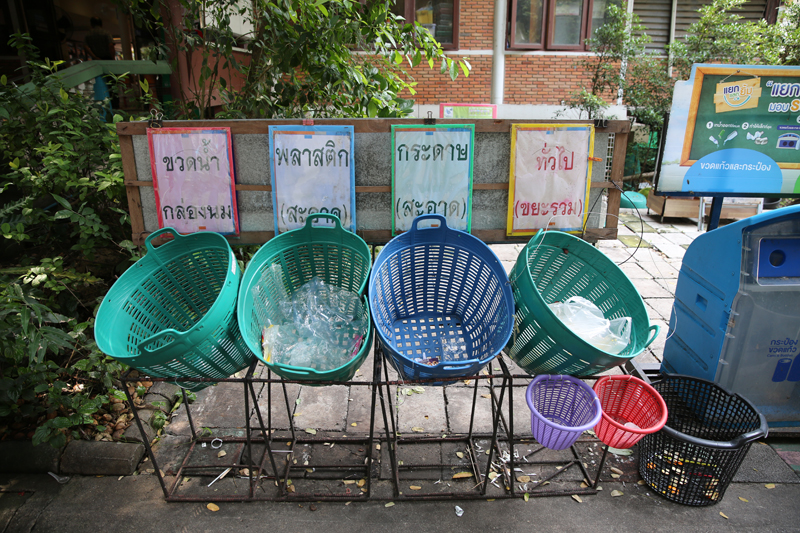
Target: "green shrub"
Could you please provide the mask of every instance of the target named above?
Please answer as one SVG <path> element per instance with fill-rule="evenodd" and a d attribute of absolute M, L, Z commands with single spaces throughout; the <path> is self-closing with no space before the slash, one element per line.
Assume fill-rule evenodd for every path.
<path fill-rule="evenodd" d="M 92 336 L 95 307 L 117 273 L 130 265 L 132 242 L 124 240 L 130 233 L 119 145 L 114 123 L 122 119 L 116 115 L 113 123 L 106 123 L 102 106 L 63 86 L 57 73 L 59 62 L 37 61 L 37 52 L 27 36 L 16 35 L 11 41 L 27 59 L 32 82 L 22 88 L 8 83 L 5 77 L 0 78 L 0 278 L 0 428 L 35 428 L 34 443 L 48 442 L 55 446 L 63 445 L 68 438 L 81 436 L 81 426 L 94 426 L 93 415 L 108 401 L 107 390 L 113 387 L 113 379 L 123 367 L 98 351 Z"/>

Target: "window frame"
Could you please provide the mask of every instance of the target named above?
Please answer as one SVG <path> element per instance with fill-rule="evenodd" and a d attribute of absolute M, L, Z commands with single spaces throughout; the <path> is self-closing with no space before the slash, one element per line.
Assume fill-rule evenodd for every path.
<path fill-rule="evenodd" d="M 573 45 L 563 44 L 553 44 L 555 29 L 555 8 L 556 0 L 544 0 L 541 34 L 542 38 L 540 43 L 519 43 L 515 41 L 517 22 L 517 11 L 519 0 L 508 0 L 511 4 L 509 32 L 506 50 L 532 50 L 555 51 L 588 51 L 589 49 L 585 42 L 590 37 L 592 16 L 595 0 L 582 0 L 581 42 Z"/>
<path fill-rule="evenodd" d="M 453 0 L 453 43 L 440 43 L 443 50 L 457 50 L 459 46 L 460 20 L 460 0 Z M 415 16 L 417 0 L 406 0 L 405 2 L 404 17 L 407 23 L 410 21 L 416 22 Z"/>

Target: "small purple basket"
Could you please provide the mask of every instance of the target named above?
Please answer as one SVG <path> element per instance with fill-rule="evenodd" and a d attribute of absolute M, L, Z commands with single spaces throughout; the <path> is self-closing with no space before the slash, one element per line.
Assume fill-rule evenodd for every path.
<path fill-rule="evenodd" d="M 571 376 L 561 375 L 539 375 L 527 386 L 526 399 L 531 412 L 531 424 L 533 436 L 541 445 L 554 450 L 562 450 L 570 447 L 584 431 L 591 429 L 600 421 L 602 411 L 600 400 L 592 389 L 580 380 Z"/>

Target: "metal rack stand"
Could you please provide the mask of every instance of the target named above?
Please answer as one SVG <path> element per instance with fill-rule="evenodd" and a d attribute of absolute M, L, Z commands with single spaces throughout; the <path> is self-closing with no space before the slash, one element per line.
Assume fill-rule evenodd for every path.
<path fill-rule="evenodd" d="M 170 502 L 227 501 L 331 501 L 364 500 L 370 498 L 376 388 L 375 382 L 337 382 L 336 385 L 372 386 L 370 429 L 367 437 L 307 436 L 297 431 L 292 422 L 291 408 L 286 390 L 287 383 L 322 385 L 318 382 L 288 381 L 271 377 L 271 372 L 266 379 L 254 377 L 257 360 L 249 368 L 244 378 L 230 378 L 219 380 L 192 378 L 179 380 L 183 382 L 242 383 L 244 392 L 245 428 L 244 436 L 209 436 L 197 433 L 186 391 L 181 390 L 191 433 L 191 439 L 184 457 L 171 483 L 167 483 L 148 438 L 143 439 L 147 455 L 152 464 L 166 500 Z M 360 446 L 365 458 L 357 464 L 318 463 L 304 460 L 301 464 L 294 458 L 301 446 Z M 290 474 L 301 474 L 300 479 L 315 481 L 331 481 L 330 473 L 342 471 L 349 475 L 358 474 L 365 482 L 354 491 L 346 487 L 341 492 L 325 487 L 325 491 L 300 492 Z M 278 433 L 272 426 L 272 387 L 275 383 L 280 385 L 290 424 L 289 434 Z M 258 396 L 254 386 L 259 382 L 267 385 L 267 409 L 266 424 L 258 404 Z M 126 386 L 126 394 L 141 434 L 146 435 L 142 420 Z M 214 478 L 208 485 L 186 482 L 197 477 Z M 233 453 L 227 453 L 222 457 L 231 457 L 233 461 L 220 461 L 216 450 L 231 449 Z M 247 479 L 247 488 L 236 485 L 237 474 Z M 253 427 L 250 414 L 251 399 L 258 424 Z M 123 382 L 138 381 L 143 377 L 131 378 L 127 372 L 122 378 Z M 176 381 L 163 378 L 147 378 L 148 381 Z M 335 482 L 340 486 L 342 477 L 335 477 Z"/>
<path fill-rule="evenodd" d="M 372 380 L 329 383 L 289 381 L 267 374 L 267 378 L 255 376 L 257 361 L 252 364 L 244 377 L 219 380 L 180 377 L 179 381 L 242 384 L 246 417 L 244 435 L 207 435 L 198 433 L 186 392 L 181 391 L 192 438 L 171 483 L 159 467 L 153 448 L 145 438 L 144 445 L 165 497 L 168 502 L 247 501 L 361 501 L 390 498 L 388 494 L 374 495 L 373 484 L 381 476 L 375 451 L 383 444 L 390 463 L 390 476 L 394 500 L 439 500 L 594 495 L 608 451 L 606 447 L 595 477 L 591 476 L 573 444 L 570 459 L 549 460 L 541 457 L 546 449 L 531 437 L 517 436 L 514 424 L 514 389 L 526 386 L 531 376 L 512 374 L 502 356 L 492 362 L 500 365 L 501 373 L 445 379 L 418 380 L 413 385 L 473 380 L 468 432 L 460 434 L 428 435 L 398 434 L 399 423 L 392 401 L 392 387 L 407 386 L 413 383 L 389 379 L 388 364 L 380 345 L 375 342 Z M 286 389 L 286 384 L 364 386 L 371 387 L 370 427 L 367 436 L 311 435 L 294 427 L 290 401 Z M 426 461 L 405 462 L 399 459 L 399 451 L 427 446 L 464 450 L 462 462 Z M 452 479 L 440 479 L 440 491 L 404 490 L 400 483 L 409 481 L 407 475 L 436 469 L 462 475 Z M 480 382 L 488 385 L 491 407 L 491 432 L 474 431 Z M 289 423 L 289 429 L 283 432 L 273 428 L 272 412 L 273 388 L 280 387 Z M 577 467 L 588 486 L 560 489 L 546 486 L 573 467 Z M 557 470 L 535 480 L 520 482 L 517 473 L 524 467 L 553 467 Z M 357 461 L 338 461 L 330 451 L 336 446 L 349 451 L 343 455 L 356 456 Z M 259 405 L 256 384 L 264 384 L 267 398 L 266 416 Z M 379 398 L 385 433 L 383 437 L 374 435 Z M 145 435 L 143 423 L 126 387 L 126 392 L 141 434 Z M 122 381 L 141 381 L 143 376 L 132 378 L 125 374 Z M 151 381 L 176 381 L 172 378 L 146 378 Z M 446 490 L 447 484 L 461 486 L 462 490 Z M 523 446 L 537 447 L 525 453 L 519 449 Z M 226 450 L 227 454 L 219 458 L 217 450 Z M 304 447 L 313 451 L 303 456 Z"/>
<path fill-rule="evenodd" d="M 516 490 L 515 476 L 519 457 L 515 446 L 535 441 L 523 438 L 516 438 L 514 433 L 513 396 L 514 378 L 530 380 L 530 376 L 513 376 L 502 357 L 495 360 L 500 364 L 502 375 L 488 374 L 447 379 L 440 378 L 414 381 L 415 384 L 451 382 L 474 379 L 469 429 L 466 434 L 452 434 L 440 437 L 405 435 L 400 436 L 397 431 L 398 425 L 391 404 L 387 407 L 387 398 L 391 398 L 391 387 L 405 385 L 410 382 L 389 380 L 387 364 L 385 364 L 379 392 L 394 485 L 395 499 L 409 500 L 486 499 L 489 487 L 495 479 L 500 479 L 503 484 L 500 491 L 493 491 L 490 498 L 509 498 L 553 496 L 592 495 L 598 491 L 589 488 L 579 488 L 563 490 L 544 489 L 548 482 L 577 465 L 586 480 L 591 479 L 573 445 L 572 450 L 573 459 L 566 461 L 524 461 L 526 466 L 539 466 L 552 465 L 558 469 L 555 473 L 534 483 L 531 490 L 521 491 Z M 463 474 L 469 489 L 458 491 L 420 492 L 421 486 L 411 492 L 402 490 L 401 481 L 409 481 L 400 474 L 435 469 L 449 469 L 461 469 L 456 475 Z M 451 443 L 465 444 L 464 463 L 417 462 L 407 463 L 398 459 L 398 452 L 401 447 L 410 447 L 428 444 L 444 445 Z M 492 413 L 492 431 L 489 435 L 473 432 L 479 381 L 488 382 L 491 399 Z M 485 452 L 479 444 L 480 440 L 489 440 L 489 445 Z M 540 447 L 525 457 L 533 456 L 545 448 Z M 504 414 L 503 406 L 506 401 L 508 405 L 508 416 Z M 379 356 L 383 356 L 382 350 L 378 347 Z"/>

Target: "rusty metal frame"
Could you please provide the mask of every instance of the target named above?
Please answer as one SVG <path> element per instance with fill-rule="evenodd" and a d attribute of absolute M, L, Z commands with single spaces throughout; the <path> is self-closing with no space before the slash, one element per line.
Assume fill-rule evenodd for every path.
<path fill-rule="evenodd" d="M 594 487 L 559 490 L 543 488 L 553 479 L 567 471 L 574 466 L 578 466 L 588 486 L 591 477 L 580 459 L 575 446 L 570 447 L 574 459 L 566 461 L 525 461 L 525 466 L 552 465 L 560 466 L 557 472 L 538 481 L 530 490 L 523 492 L 516 490 L 514 476 L 517 463 L 515 459 L 515 445 L 536 441 L 531 438 L 516 438 L 514 432 L 513 387 L 525 386 L 532 376 L 512 375 L 502 356 L 495 359 L 500 365 L 502 373 L 498 375 L 488 374 L 446 379 L 439 378 L 416 381 L 412 383 L 440 383 L 450 381 L 474 380 L 473 397 L 468 434 L 443 437 L 398 436 L 394 413 L 387 417 L 387 403 L 383 392 L 391 399 L 391 387 L 411 384 L 407 381 L 390 381 L 388 375 L 388 364 L 384 364 L 383 382 L 379 391 L 394 484 L 395 500 L 461 500 L 486 498 L 493 457 L 508 452 L 508 466 L 502 468 L 504 492 L 500 495 L 492 494 L 490 498 L 552 497 L 556 496 L 593 495 L 597 493 Z M 477 483 L 467 492 L 408 493 L 400 490 L 400 471 L 456 467 L 463 468 L 468 465 L 431 463 L 399 464 L 397 454 L 398 446 L 442 442 L 463 442 L 467 444 L 469 467 Z M 482 380 L 488 380 L 492 405 L 492 433 L 488 435 L 473 433 L 478 383 Z M 490 439 L 491 443 L 484 473 L 482 474 L 474 442 L 479 439 Z M 532 456 L 545 449 L 541 445 L 526 457 Z M 508 415 L 503 413 L 503 403 L 507 397 Z M 376 342 L 376 351 L 385 356 Z M 502 449 L 501 442 L 507 446 L 507 450 Z M 496 381 L 501 382 L 497 391 Z"/>
<path fill-rule="evenodd" d="M 319 438 L 304 435 L 296 431 L 285 386 L 290 383 L 319 385 L 319 382 L 290 381 L 272 377 L 270 372 L 267 378 L 255 378 L 254 374 L 258 361 L 251 364 L 244 378 L 209 379 L 197 378 L 179 378 L 180 382 L 239 383 L 243 385 L 246 426 L 244 436 L 206 436 L 197 434 L 186 391 L 182 389 L 184 407 L 186 411 L 191 433 L 191 442 L 173 482 L 169 484 L 160 468 L 148 437 L 143 439 L 146 453 L 153 466 L 155 475 L 168 502 L 251 501 L 365 501 L 371 496 L 371 477 L 376 392 L 375 380 L 367 382 L 336 382 L 337 385 L 371 386 L 373 391 L 370 427 L 368 437 L 333 437 Z M 362 469 L 366 480 L 366 492 L 350 492 L 348 488 L 344 493 L 303 493 L 291 488 L 290 475 L 292 471 L 303 468 L 327 471 L 341 469 L 352 471 Z M 248 469 L 248 486 L 246 494 L 221 494 L 216 491 L 200 495 L 184 495 L 179 493 L 182 479 L 195 471 L 221 470 L 228 469 Z M 363 463 L 342 465 L 326 464 L 295 465 L 292 460 L 297 445 L 324 443 L 349 444 L 363 443 L 366 457 Z M 199 444 L 202 447 L 218 441 L 223 445 L 232 443 L 240 445 L 241 453 L 234 454 L 237 461 L 246 456 L 247 461 L 221 464 L 190 464 Z M 272 427 L 272 384 L 280 384 L 290 424 L 288 436 L 278 435 Z M 265 420 L 258 405 L 258 398 L 254 386 L 257 382 L 267 384 L 268 412 Z M 125 392 L 141 435 L 146 435 L 141 418 L 126 385 Z M 129 370 L 120 378 L 126 383 L 144 380 L 174 382 L 176 378 L 131 377 Z M 289 450 L 275 450 L 275 443 L 289 440 Z M 273 481 L 276 486 L 271 496 L 264 485 L 264 481 Z M 251 399 L 258 422 L 254 428 L 251 422 Z M 277 453 L 286 453 L 286 464 L 282 466 L 276 458 Z M 257 445 L 265 447 L 259 454 L 254 453 Z M 258 493 L 258 487 L 264 489 L 262 494 Z"/>

